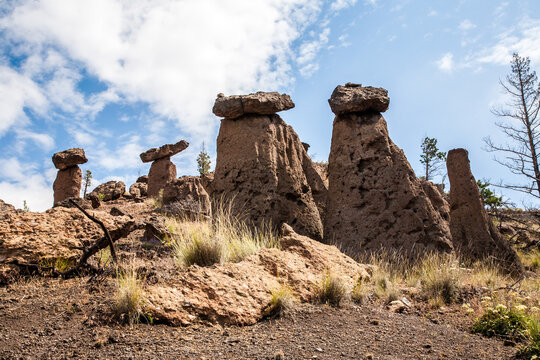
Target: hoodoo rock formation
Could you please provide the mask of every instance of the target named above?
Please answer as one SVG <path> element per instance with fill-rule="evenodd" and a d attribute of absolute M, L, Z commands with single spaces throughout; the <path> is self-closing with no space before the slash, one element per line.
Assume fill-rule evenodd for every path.
<path fill-rule="evenodd" d="M 329 101 L 332 111 L 337 114 L 334 120 L 331 147 L 329 158 L 329 178 L 328 205 L 325 223 L 325 241 L 340 244 L 346 253 L 351 255 L 383 249 L 398 249 L 411 257 L 432 251 L 451 252 L 453 249 L 448 225 L 431 203 L 402 151 L 389 138 L 386 121 L 380 113 L 388 108 L 389 100 L 386 90 L 352 84 L 336 87 Z"/>
<path fill-rule="evenodd" d="M 270 224 L 277 226 L 285 222 L 291 225 L 298 233 L 317 239 L 322 239 L 323 229 L 318 206 L 326 203 L 326 187 L 316 170 L 298 136 L 291 126 L 287 125 L 275 112 L 292 108 L 294 105 L 288 95 L 259 92 L 251 95 L 226 97 L 218 96 L 213 110 L 216 115 L 226 117 L 222 120 L 217 142 L 217 158 L 214 179 L 211 185 L 213 198 L 223 197 L 234 200 L 234 208 L 256 224 Z"/>
<path fill-rule="evenodd" d="M 81 189 L 82 179 L 82 172 L 78 165 L 88 162 L 83 149 L 74 148 L 59 152 L 54 154 L 52 158 L 53 163 L 58 170 L 57 176 L 53 185 L 54 195 L 54 205 L 68 198 L 79 198 Z"/>
<path fill-rule="evenodd" d="M 174 144 L 167 144 L 160 147 L 150 149 L 145 152 L 140 154 L 140 157 L 143 162 L 153 162 L 149 171 L 147 192 L 148 196 L 155 197 L 159 195 L 160 190 L 164 188 L 166 184 L 177 178 L 176 167 L 171 161 L 170 157 L 186 149 L 189 145 L 188 141 L 182 140 Z"/>
<path fill-rule="evenodd" d="M 518 276 L 523 273 L 523 267 L 518 256 L 507 241 L 503 238 L 490 220 L 481 200 L 480 192 L 471 171 L 467 149 L 454 149 L 448 152 L 447 161 L 447 167 L 450 184 L 450 225 L 454 246 L 461 256 L 470 261 L 480 260 L 490 258 L 496 261 L 507 271 Z"/>

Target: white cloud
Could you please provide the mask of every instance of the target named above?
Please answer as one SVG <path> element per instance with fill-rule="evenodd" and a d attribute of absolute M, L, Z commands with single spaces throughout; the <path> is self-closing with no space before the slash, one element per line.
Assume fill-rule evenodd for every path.
<path fill-rule="evenodd" d="M 124 1 L 120 0 L 96 0 L 89 2 L 77 2 L 69 0 L 44 0 L 39 2 L 24 1 L 12 13 L 0 20 L 0 29 L 4 29 L 8 39 L 23 45 L 30 55 L 42 54 L 43 59 L 28 67 L 35 73 L 34 67 L 45 69 L 45 59 L 52 48 L 58 48 L 69 60 L 66 65 L 56 57 L 54 64 L 62 67 L 55 70 L 53 80 L 47 85 L 52 94 L 52 100 L 66 111 L 76 108 L 84 108 L 90 103 L 88 111 L 100 111 L 103 103 L 98 101 L 94 108 L 90 99 L 84 99 L 74 89 L 78 79 L 78 63 L 108 86 L 112 93 L 131 102 L 142 101 L 150 104 L 152 111 L 165 118 L 175 119 L 185 131 L 200 134 L 208 133 L 208 129 L 216 126 L 216 119 L 209 113 L 216 93 L 244 93 L 259 89 L 271 90 L 290 85 L 292 80 L 290 61 L 294 56 L 293 42 L 298 38 L 305 27 L 316 21 L 321 9 L 321 1 L 300 0 L 206 1 L 188 0 L 182 1 L 164 0 L 150 3 L 145 0 Z M 354 4 L 355 0 L 338 0 L 334 6 L 336 10 Z"/>
<path fill-rule="evenodd" d="M 107 170 L 126 169 L 136 169 L 142 165 L 139 154 L 147 150 L 145 147 L 140 144 L 140 137 L 136 135 L 130 137 L 120 145 L 118 147 L 111 149 L 106 148 L 102 143 L 99 150 L 92 152 L 86 152 L 91 164 L 99 164 L 99 165 Z M 115 142 L 120 142 L 120 138 Z"/>
<path fill-rule="evenodd" d="M 453 54 L 449 52 L 445 54 L 436 62 L 438 68 L 442 71 L 446 72 L 450 72 L 452 71 L 454 67 Z"/>
<path fill-rule="evenodd" d="M 348 41 L 347 42 L 348 36 L 348 34 L 343 34 L 338 37 L 338 38 L 341 47 L 348 47 L 352 44 Z"/>
<path fill-rule="evenodd" d="M 330 33 L 330 28 L 324 28 L 317 38 L 310 41 L 305 42 L 300 46 L 299 55 L 296 60 L 300 67 L 300 74 L 305 77 L 309 77 L 319 68 L 318 64 L 314 61 L 317 55 L 323 46 L 327 44 L 329 39 L 328 37 Z"/>
<path fill-rule="evenodd" d="M 356 4 L 357 0 L 335 0 L 330 4 L 330 9 L 333 11 L 339 11 L 351 6 L 353 6 Z M 375 5 L 377 0 L 366 0 L 366 2 L 372 5 Z"/>
<path fill-rule="evenodd" d="M 427 14 L 429 17 L 433 17 L 438 15 L 438 12 L 436 10 L 432 10 Z"/>
<path fill-rule="evenodd" d="M 21 129 L 16 131 L 17 137 L 20 141 L 20 139 L 29 139 L 33 141 L 45 151 L 50 151 L 54 147 L 55 143 L 54 139 L 50 135 L 42 133 L 36 133 L 25 129 Z"/>
<path fill-rule="evenodd" d="M 7 66 L 0 65 L 0 137 L 8 131 L 11 127 L 16 126 L 19 128 L 29 122 L 23 108 L 27 108 L 41 114 L 45 113 L 48 107 L 48 103 L 44 95 L 38 85 L 29 78 L 16 72 Z"/>
<path fill-rule="evenodd" d="M 465 19 L 459 24 L 458 29 L 459 29 L 463 31 L 467 31 L 472 29 L 476 27 L 477 26 L 470 21 L 471 20 Z"/>
<path fill-rule="evenodd" d="M 0 176 L 3 180 L 0 183 L 0 198 L 18 208 L 22 208 L 24 199 L 32 211 L 43 211 L 51 207 L 53 200 L 53 192 L 51 184 L 47 181 L 45 176 L 37 172 L 35 165 L 26 163 L 22 165 L 17 158 L 8 158 L 4 159 L 0 159 Z"/>

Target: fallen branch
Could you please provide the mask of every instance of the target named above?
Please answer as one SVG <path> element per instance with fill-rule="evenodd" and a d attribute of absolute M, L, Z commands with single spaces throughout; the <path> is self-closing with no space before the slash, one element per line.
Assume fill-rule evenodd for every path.
<path fill-rule="evenodd" d="M 111 256 L 114 262 L 117 263 L 117 258 L 116 253 L 114 247 L 113 241 L 109 232 L 103 222 L 97 219 L 91 215 L 89 213 L 76 203 L 70 197 L 69 202 L 76 207 L 86 216 L 92 221 L 98 224 L 102 229 L 105 235 L 105 238 L 108 243 L 108 245 L 110 249 Z M 90 254 L 89 256 L 84 259 L 84 264 L 90 255 Z M 79 260 L 79 265 L 83 259 L 82 257 L 80 262 Z M 96 246 L 97 242 L 93 245 Z M 84 258 L 84 254 L 83 252 L 83 256 Z M 96 252 L 99 251 L 98 249 Z"/>

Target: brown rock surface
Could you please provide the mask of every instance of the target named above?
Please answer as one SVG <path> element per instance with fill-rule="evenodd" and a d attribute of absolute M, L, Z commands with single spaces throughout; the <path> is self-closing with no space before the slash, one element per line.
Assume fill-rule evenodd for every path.
<path fill-rule="evenodd" d="M 119 199 L 125 192 L 125 183 L 121 181 L 110 181 L 105 183 L 101 184 L 94 189 L 91 194 L 95 194 L 101 201 L 109 201 Z"/>
<path fill-rule="evenodd" d="M 57 176 L 55 180 L 53 185 L 54 195 L 54 204 L 58 203 L 68 198 L 79 198 L 81 189 L 82 179 L 82 173 L 80 168 L 76 165 L 58 171 Z"/>
<path fill-rule="evenodd" d="M 280 111 L 291 109 L 295 106 L 289 95 L 284 94 L 280 94 L 277 92 L 256 92 L 258 93 L 246 95 L 235 95 L 226 97 L 221 94 L 216 99 L 213 109 L 213 113 L 217 116 L 232 119 L 237 118 L 246 114 L 272 115 Z"/>
<path fill-rule="evenodd" d="M 450 206 L 447 200 L 443 196 L 440 191 L 438 184 L 435 184 L 430 181 L 426 180 L 421 180 L 421 184 L 424 191 L 428 197 L 431 202 L 432 206 L 438 211 L 442 218 L 446 221 L 450 221 Z"/>
<path fill-rule="evenodd" d="M 8 212 L 12 212 L 16 211 L 15 207 L 12 205 L 7 203 L 0 199 L 0 213 Z"/>
<path fill-rule="evenodd" d="M 86 163 L 88 161 L 86 157 L 83 149 L 77 148 L 73 148 L 61 152 L 55 153 L 52 158 L 53 163 L 58 170 L 63 170 L 69 167 Z"/>
<path fill-rule="evenodd" d="M 291 288 L 297 298 L 303 301 L 310 301 L 313 296 L 313 289 L 321 280 L 326 271 L 330 270 L 341 278 L 350 291 L 359 277 L 369 278 L 370 267 L 358 263 L 340 252 L 336 247 L 322 244 L 293 232 L 286 224 L 283 237 L 281 241 L 281 250 L 276 248 L 264 249 L 238 263 L 227 263 L 206 267 L 192 266 L 180 274 L 176 283 L 167 285 L 160 284 L 147 288 L 147 309 L 154 318 L 176 325 L 188 324 L 199 318 L 218 323 L 232 325 L 249 325 L 254 324 L 261 319 L 270 302 L 272 289 L 278 289 L 281 281 Z"/>
<path fill-rule="evenodd" d="M 170 182 L 165 186 L 163 194 L 163 202 L 164 206 L 162 211 L 179 216 L 191 219 L 198 219 L 211 216 L 211 204 L 210 197 L 201 183 L 201 179 L 197 176 L 184 176 Z"/>
<path fill-rule="evenodd" d="M 295 131 L 277 115 L 249 115 L 237 120 L 226 119 L 222 120 L 217 142 L 217 159 L 214 179 L 211 185 L 213 198 L 234 199 L 234 205 L 237 212 L 246 215 L 246 219 L 258 224 L 271 222 L 275 227 L 286 221 L 299 233 L 321 240 L 323 231 L 321 217 L 314 198 L 315 183 L 319 183 L 321 187 L 316 189 L 324 194 L 326 189 L 322 186 L 322 180 L 316 180 L 318 174 L 313 170 L 306 177 L 306 171 L 312 168 L 311 161 Z"/>
<path fill-rule="evenodd" d="M 148 183 L 139 182 L 135 182 L 135 183 L 131 185 L 129 189 L 129 193 L 134 197 L 140 197 L 147 196 Z"/>
<path fill-rule="evenodd" d="M 436 251 L 449 252 L 453 251 L 448 225 L 434 208 L 402 151 L 389 138 L 386 122 L 380 113 L 371 111 L 364 113 L 352 113 L 336 116 L 334 121 L 331 148 L 329 159 L 329 199 L 325 227 L 325 241 L 340 244 L 348 254 L 355 255 L 361 252 L 370 252 L 382 249 L 403 251 L 406 255 L 415 256 L 428 251 Z"/>
<path fill-rule="evenodd" d="M 160 159 L 153 162 L 150 168 L 148 178 L 148 186 L 147 193 L 149 197 L 158 197 L 160 190 L 165 188 L 166 184 L 176 179 L 177 174 L 176 171 L 176 167 L 171 161 L 169 156 L 164 158 Z"/>
<path fill-rule="evenodd" d="M 387 90 L 382 88 L 366 87 L 356 84 L 347 83 L 345 86 L 338 85 L 333 92 L 330 99 L 328 100 L 332 111 L 337 115 L 355 112 L 365 112 L 369 111 L 384 112 L 388 109 L 390 99 L 389 99 Z"/>
<path fill-rule="evenodd" d="M 186 149 L 189 145 L 188 141 L 182 140 L 174 144 L 166 144 L 158 148 L 154 148 L 150 149 L 145 152 L 140 154 L 141 160 L 145 163 L 161 159 L 166 157 L 170 157 Z"/>
<path fill-rule="evenodd" d="M 489 258 L 495 260 L 507 271 L 515 275 L 523 274 L 523 267 L 517 254 L 500 234 L 490 220 L 481 200 L 480 192 L 471 171 L 467 149 L 454 149 L 448 152 L 447 161 L 447 167 L 450 184 L 450 225 L 454 246 L 463 258 L 472 261 L 480 260 Z"/>

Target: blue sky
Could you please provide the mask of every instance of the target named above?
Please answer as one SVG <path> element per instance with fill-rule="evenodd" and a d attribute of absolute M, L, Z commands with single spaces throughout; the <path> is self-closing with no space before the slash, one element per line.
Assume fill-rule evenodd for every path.
<path fill-rule="evenodd" d="M 196 174 L 196 155 L 204 141 L 215 159 L 215 141 L 220 120 L 210 113 L 216 93 L 239 94 L 260 90 L 289 92 L 297 107 L 280 114 L 310 146 L 315 161 L 328 159 L 333 119 L 327 101 L 335 86 L 349 81 L 387 88 L 392 102 L 385 115 L 393 141 L 403 149 L 416 172 L 421 175 L 420 144 L 424 136 L 436 137 L 443 152 L 460 146 L 469 150 L 474 177 L 519 183 L 485 151 L 482 139 L 489 134 L 495 141 L 504 141 L 489 109 L 507 101 L 498 82 L 510 71 L 509 61 L 513 50 L 531 58 L 532 68 L 540 70 L 540 2 L 533 0 L 496 1 L 492 0 L 431 1 L 409 0 L 341 0 L 325 1 L 303 0 L 182 0 L 134 1 L 108 0 L 77 1 L 66 0 L 18 1 L 0 1 L 0 198 L 21 208 L 25 199 L 32 210 L 44 210 L 52 204 L 52 186 L 56 173 L 51 161 L 52 153 L 71 147 L 84 147 L 90 162 L 80 167 L 92 170 L 96 184 L 113 179 L 122 180 L 129 186 L 139 174 L 146 174 L 150 165 L 141 163 L 138 154 L 146 149 L 184 139 L 192 144 L 186 151 L 173 157 L 179 175 Z M 539 204 L 517 193 L 505 192 L 518 206 Z"/>

